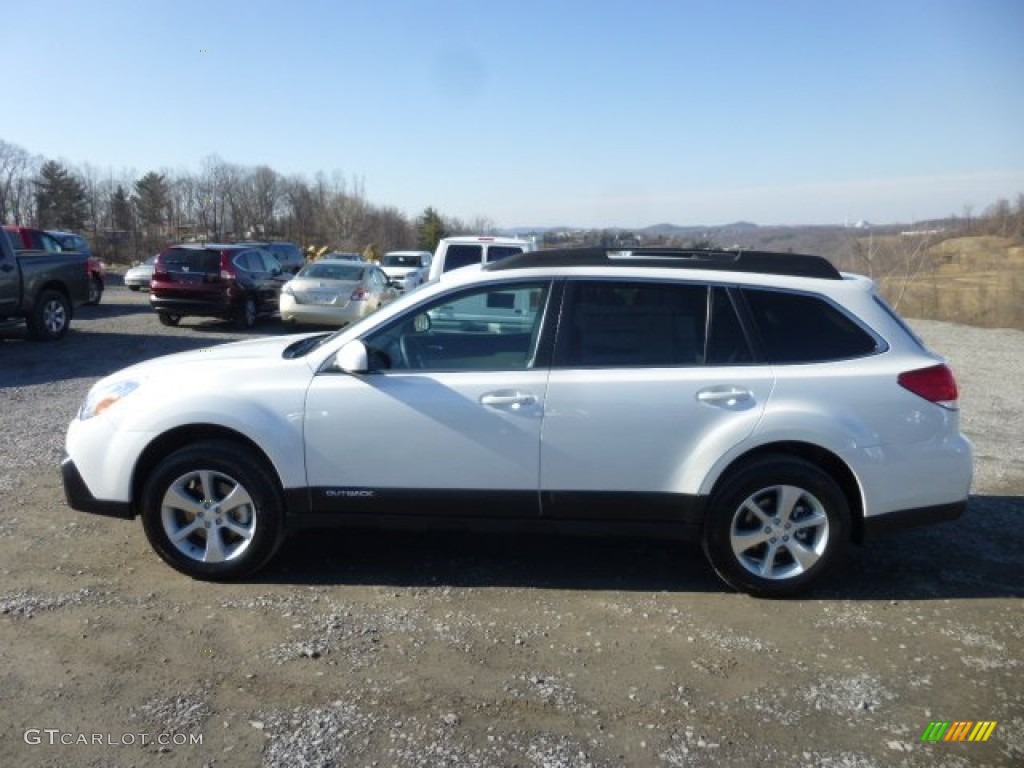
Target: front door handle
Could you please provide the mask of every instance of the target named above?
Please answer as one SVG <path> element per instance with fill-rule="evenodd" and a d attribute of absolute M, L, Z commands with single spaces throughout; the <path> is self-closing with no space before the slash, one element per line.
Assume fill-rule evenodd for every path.
<path fill-rule="evenodd" d="M 535 404 L 537 400 L 536 396 L 515 390 L 497 390 L 499 391 L 490 392 L 483 394 L 480 398 L 480 403 L 485 406 L 510 408 L 515 409 Z"/>
<path fill-rule="evenodd" d="M 697 401 L 708 405 L 732 409 L 741 410 L 753 405 L 755 395 L 749 390 L 741 387 L 731 386 L 717 386 L 700 390 L 697 394 Z"/>

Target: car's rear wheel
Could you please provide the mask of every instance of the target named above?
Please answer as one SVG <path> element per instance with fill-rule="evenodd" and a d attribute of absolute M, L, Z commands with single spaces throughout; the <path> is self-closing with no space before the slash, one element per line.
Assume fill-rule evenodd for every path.
<path fill-rule="evenodd" d="M 143 493 L 142 518 L 147 538 L 160 557 L 177 570 L 198 579 L 219 580 L 243 577 L 262 567 L 275 553 L 283 536 L 283 507 L 281 496 L 263 459 L 246 446 L 228 441 L 204 441 L 177 451 L 160 463 L 145 485 Z"/>
<path fill-rule="evenodd" d="M 71 310 L 67 299 L 61 291 L 47 289 L 39 294 L 31 312 L 26 319 L 29 336 L 34 339 L 44 341 L 53 341 L 61 338 L 69 331 L 71 316 Z"/>
<path fill-rule="evenodd" d="M 245 299 L 240 307 L 236 316 L 236 324 L 238 328 L 243 329 L 251 328 L 255 325 L 257 314 L 256 302 L 251 297 Z"/>
<path fill-rule="evenodd" d="M 160 323 L 166 326 L 173 327 L 178 326 L 182 318 L 182 315 L 173 313 L 159 312 L 158 316 Z"/>
<path fill-rule="evenodd" d="M 802 459 L 772 455 L 743 467 L 727 478 L 712 497 L 704 526 L 703 545 L 706 555 L 719 576 L 733 588 L 760 597 L 787 597 L 805 590 L 820 580 L 843 556 L 850 534 L 850 506 L 841 489 L 829 475 Z"/>

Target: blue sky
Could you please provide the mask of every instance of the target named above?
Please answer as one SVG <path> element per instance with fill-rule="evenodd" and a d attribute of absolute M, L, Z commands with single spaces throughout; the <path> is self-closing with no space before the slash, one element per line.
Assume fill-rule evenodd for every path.
<path fill-rule="evenodd" d="M 500 226 L 644 226 L 656 223 L 720 224 L 741 219 L 764 224 L 820 224 L 862 219 L 883 223 L 958 214 L 1024 193 L 1024 2 L 1020 0 L 893 0 L 833 1 L 547 0 L 200 1 L 186 0 L 1 0 L 7 80 L 1 139 L 47 157 L 112 171 L 199 170 L 210 155 L 244 166 L 266 165 L 286 175 L 340 172 L 372 202 L 416 216 L 427 206 L 467 220 L 484 216 Z"/>

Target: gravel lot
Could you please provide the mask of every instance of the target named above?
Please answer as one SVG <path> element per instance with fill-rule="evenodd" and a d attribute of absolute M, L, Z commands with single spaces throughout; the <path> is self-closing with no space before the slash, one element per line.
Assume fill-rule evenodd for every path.
<path fill-rule="evenodd" d="M 912 323 L 930 345 L 950 358 L 961 384 L 965 428 L 978 452 L 974 493 L 967 516 L 957 522 L 899 534 L 854 551 L 835 579 L 805 600 L 763 602 L 725 591 L 695 546 L 649 542 L 330 532 L 296 536 L 257 580 L 218 585 L 193 582 L 163 565 L 145 542 L 140 524 L 79 514 L 66 508 L 56 468 L 67 424 L 92 381 L 138 359 L 253 336 L 216 321 L 187 320 L 179 329 L 162 328 L 148 308 L 146 296 L 112 286 L 100 306 L 81 309 L 69 337 L 57 344 L 26 343 L 20 330 L 0 331 L 0 390 L 3 400 L 0 455 L 0 764 L 15 766 L 706 766 L 717 765 L 886 766 L 1024 765 L 1024 442 L 1020 398 L 1024 376 L 1024 333 L 922 321 Z M 934 720 L 993 720 L 999 723 L 986 743 L 921 743 L 922 731 Z M 283 332 L 273 319 L 257 325 L 256 334 Z"/>

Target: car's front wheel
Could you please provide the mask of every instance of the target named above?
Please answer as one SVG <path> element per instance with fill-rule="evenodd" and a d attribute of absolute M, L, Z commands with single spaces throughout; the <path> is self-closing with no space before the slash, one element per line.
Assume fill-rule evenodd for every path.
<path fill-rule="evenodd" d="M 736 589 L 760 597 L 787 597 L 805 590 L 821 579 L 842 557 L 850 536 L 850 511 L 847 499 L 835 481 L 819 468 L 801 459 L 772 455 L 740 469 L 726 479 L 712 498 L 704 526 L 703 541 L 704 551 L 715 570 L 724 581 Z"/>
<path fill-rule="evenodd" d="M 197 579 L 222 580 L 243 577 L 256 571 L 272 557 L 281 542 L 283 533 L 283 505 L 279 491 L 263 458 L 241 444 L 219 440 L 200 442 L 175 452 L 160 463 L 145 484 L 142 500 L 142 519 L 147 538 L 160 557 L 177 570 Z"/>
<path fill-rule="evenodd" d="M 178 326 L 182 318 L 180 314 L 161 312 L 157 314 L 161 324 L 170 327 Z"/>

